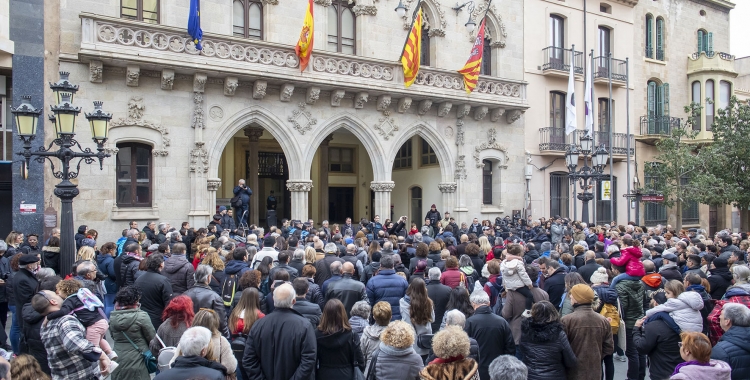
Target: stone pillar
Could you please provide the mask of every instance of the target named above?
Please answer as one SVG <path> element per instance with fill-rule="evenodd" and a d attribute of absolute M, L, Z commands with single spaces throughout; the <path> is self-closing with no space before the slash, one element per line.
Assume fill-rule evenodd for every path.
<path fill-rule="evenodd" d="M 222 178 L 208 178 L 207 181 L 208 199 L 209 205 L 216 205 L 216 194 L 218 189 L 222 183 Z M 193 224 L 193 221 L 190 221 L 192 225 L 200 226 L 205 224 Z"/>
<path fill-rule="evenodd" d="M 307 221 L 309 205 L 308 206 L 309 192 L 313 188 L 312 180 L 307 179 L 301 180 L 294 179 L 296 180 L 289 179 L 286 184 L 287 188 L 291 193 L 291 219 L 296 220 Z"/>
<path fill-rule="evenodd" d="M 259 192 L 259 182 L 258 178 L 259 166 L 258 161 L 259 139 L 263 133 L 263 128 L 253 127 L 244 129 L 244 133 L 249 139 L 249 144 L 250 158 L 247 163 L 248 167 L 249 178 L 246 179 L 247 186 L 253 191 L 253 195 L 250 197 L 249 208 L 249 224 L 259 224 L 259 199 L 261 195 Z"/>
<path fill-rule="evenodd" d="M 390 196 L 395 184 L 393 181 L 373 181 L 371 184 L 371 188 L 375 193 L 375 201 L 373 213 L 371 220 L 375 215 L 379 215 L 382 221 L 390 217 L 390 213 L 391 205 Z"/>
<path fill-rule="evenodd" d="M 442 194 L 442 202 L 440 210 L 444 213 L 445 212 L 453 212 L 456 207 L 455 197 L 457 186 L 457 182 L 443 182 L 438 184 L 438 187 Z"/>
<path fill-rule="evenodd" d="M 328 185 L 329 165 L 328 167 L 329 159 L 329 143 L 333 140 L 333 136 L 330 135 L 322 141 L 320 148 L 320 166 L 319 193 L 320 221 L 327 220 L 329 217 L 329 208 L 328 210 L 329 202 Z"/>

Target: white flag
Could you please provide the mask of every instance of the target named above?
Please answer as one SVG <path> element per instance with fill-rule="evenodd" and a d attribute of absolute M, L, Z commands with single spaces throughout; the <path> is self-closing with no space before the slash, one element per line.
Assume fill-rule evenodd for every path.
<path fill-rule="evenodd" d="M 593 117 L 592 96 L 591 64 L 587 65 L 587 69 L 585 81 L 586 82 L 585 89 L 585 128 L 588 135 L 593 137 L 593 129 L 594 121 Z"/>
<path fill-rule="evenodd" d="M 568 88 L 567 92 L 566 101 L 566 124 L 565 129 L 566 135 L 568 135 L 576 130 L 576 110 L 574 88 L 574 53 L 572 50 L 571 54 L 570 67 Z"/>

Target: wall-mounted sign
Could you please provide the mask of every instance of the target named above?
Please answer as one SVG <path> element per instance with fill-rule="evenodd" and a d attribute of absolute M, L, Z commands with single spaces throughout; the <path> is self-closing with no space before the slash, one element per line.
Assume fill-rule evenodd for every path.
<path fill-rule="evenodd" d="M 601 191 L 601 195 L 600 200 L 608 201 L 611 200 L 611 182 L 608 180 L 604 180 L 606 181 L 601 181 L 601 185 L 600 187 Z"/>
<path fill-rule="evenodd" d="M 21 204 L 20 205 L 20 213 L 23 214 L 31 214 L 36 213 L 37 208 L 37 204 L 29 204 L 23 203 Z"/>

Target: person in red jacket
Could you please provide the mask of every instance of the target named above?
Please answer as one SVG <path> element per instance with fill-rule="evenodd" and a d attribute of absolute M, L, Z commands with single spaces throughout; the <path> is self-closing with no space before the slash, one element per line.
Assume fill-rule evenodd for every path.
<path fill-rule="evenodd" d="M 630 238 L 624 238 L 622 241 L 626 247 L 621 250 L 621 256 L 618 258 L 611 257 L 610 260 L 611 264 L 617 266 L 625 266 L 626 272 L 620 274 L 614 278 L 609 288 L 615 289 L 616 284 L 620 281 L 626 279 L 640 281 L 642 277 L 646 275 L 643 263 L 639 260 L 642 256 L 642 252 L 639 246 L 639 242 Z"/>
<path fill-rule="evenodd" d="M 459 269 L 458 260 L 453 256 L 449 256 L 446 261 L 445 266 L 446 270 L 442 274 L 440 280 L 441 284 L 445 285 L 451 288 L 451 289 L 456 288 L 459 284 L 463 283 L 468 290 L 468 283 L 466 275 L 461 271 Z"/>

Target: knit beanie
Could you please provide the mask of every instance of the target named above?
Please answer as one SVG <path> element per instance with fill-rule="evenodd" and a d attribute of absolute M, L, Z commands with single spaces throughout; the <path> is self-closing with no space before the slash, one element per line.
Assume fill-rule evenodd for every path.
<path fill-rule="evenodd" d="M 570 289 L 570 294 L 575 300 L 579 304 L 588 304 L 592 303 L 595 297 L 594 292 L 592 288 L 585 284 L 577 284 Z"/>
<path fill-rule="evenodd" d="M 604 267 L 600 267 L 591 275 L 590 282 L 593 284 L 598 284 L 605 283 L 609 282 L 609 277 Z M 577 297 L 576 300 L 578 300 Z"/>

